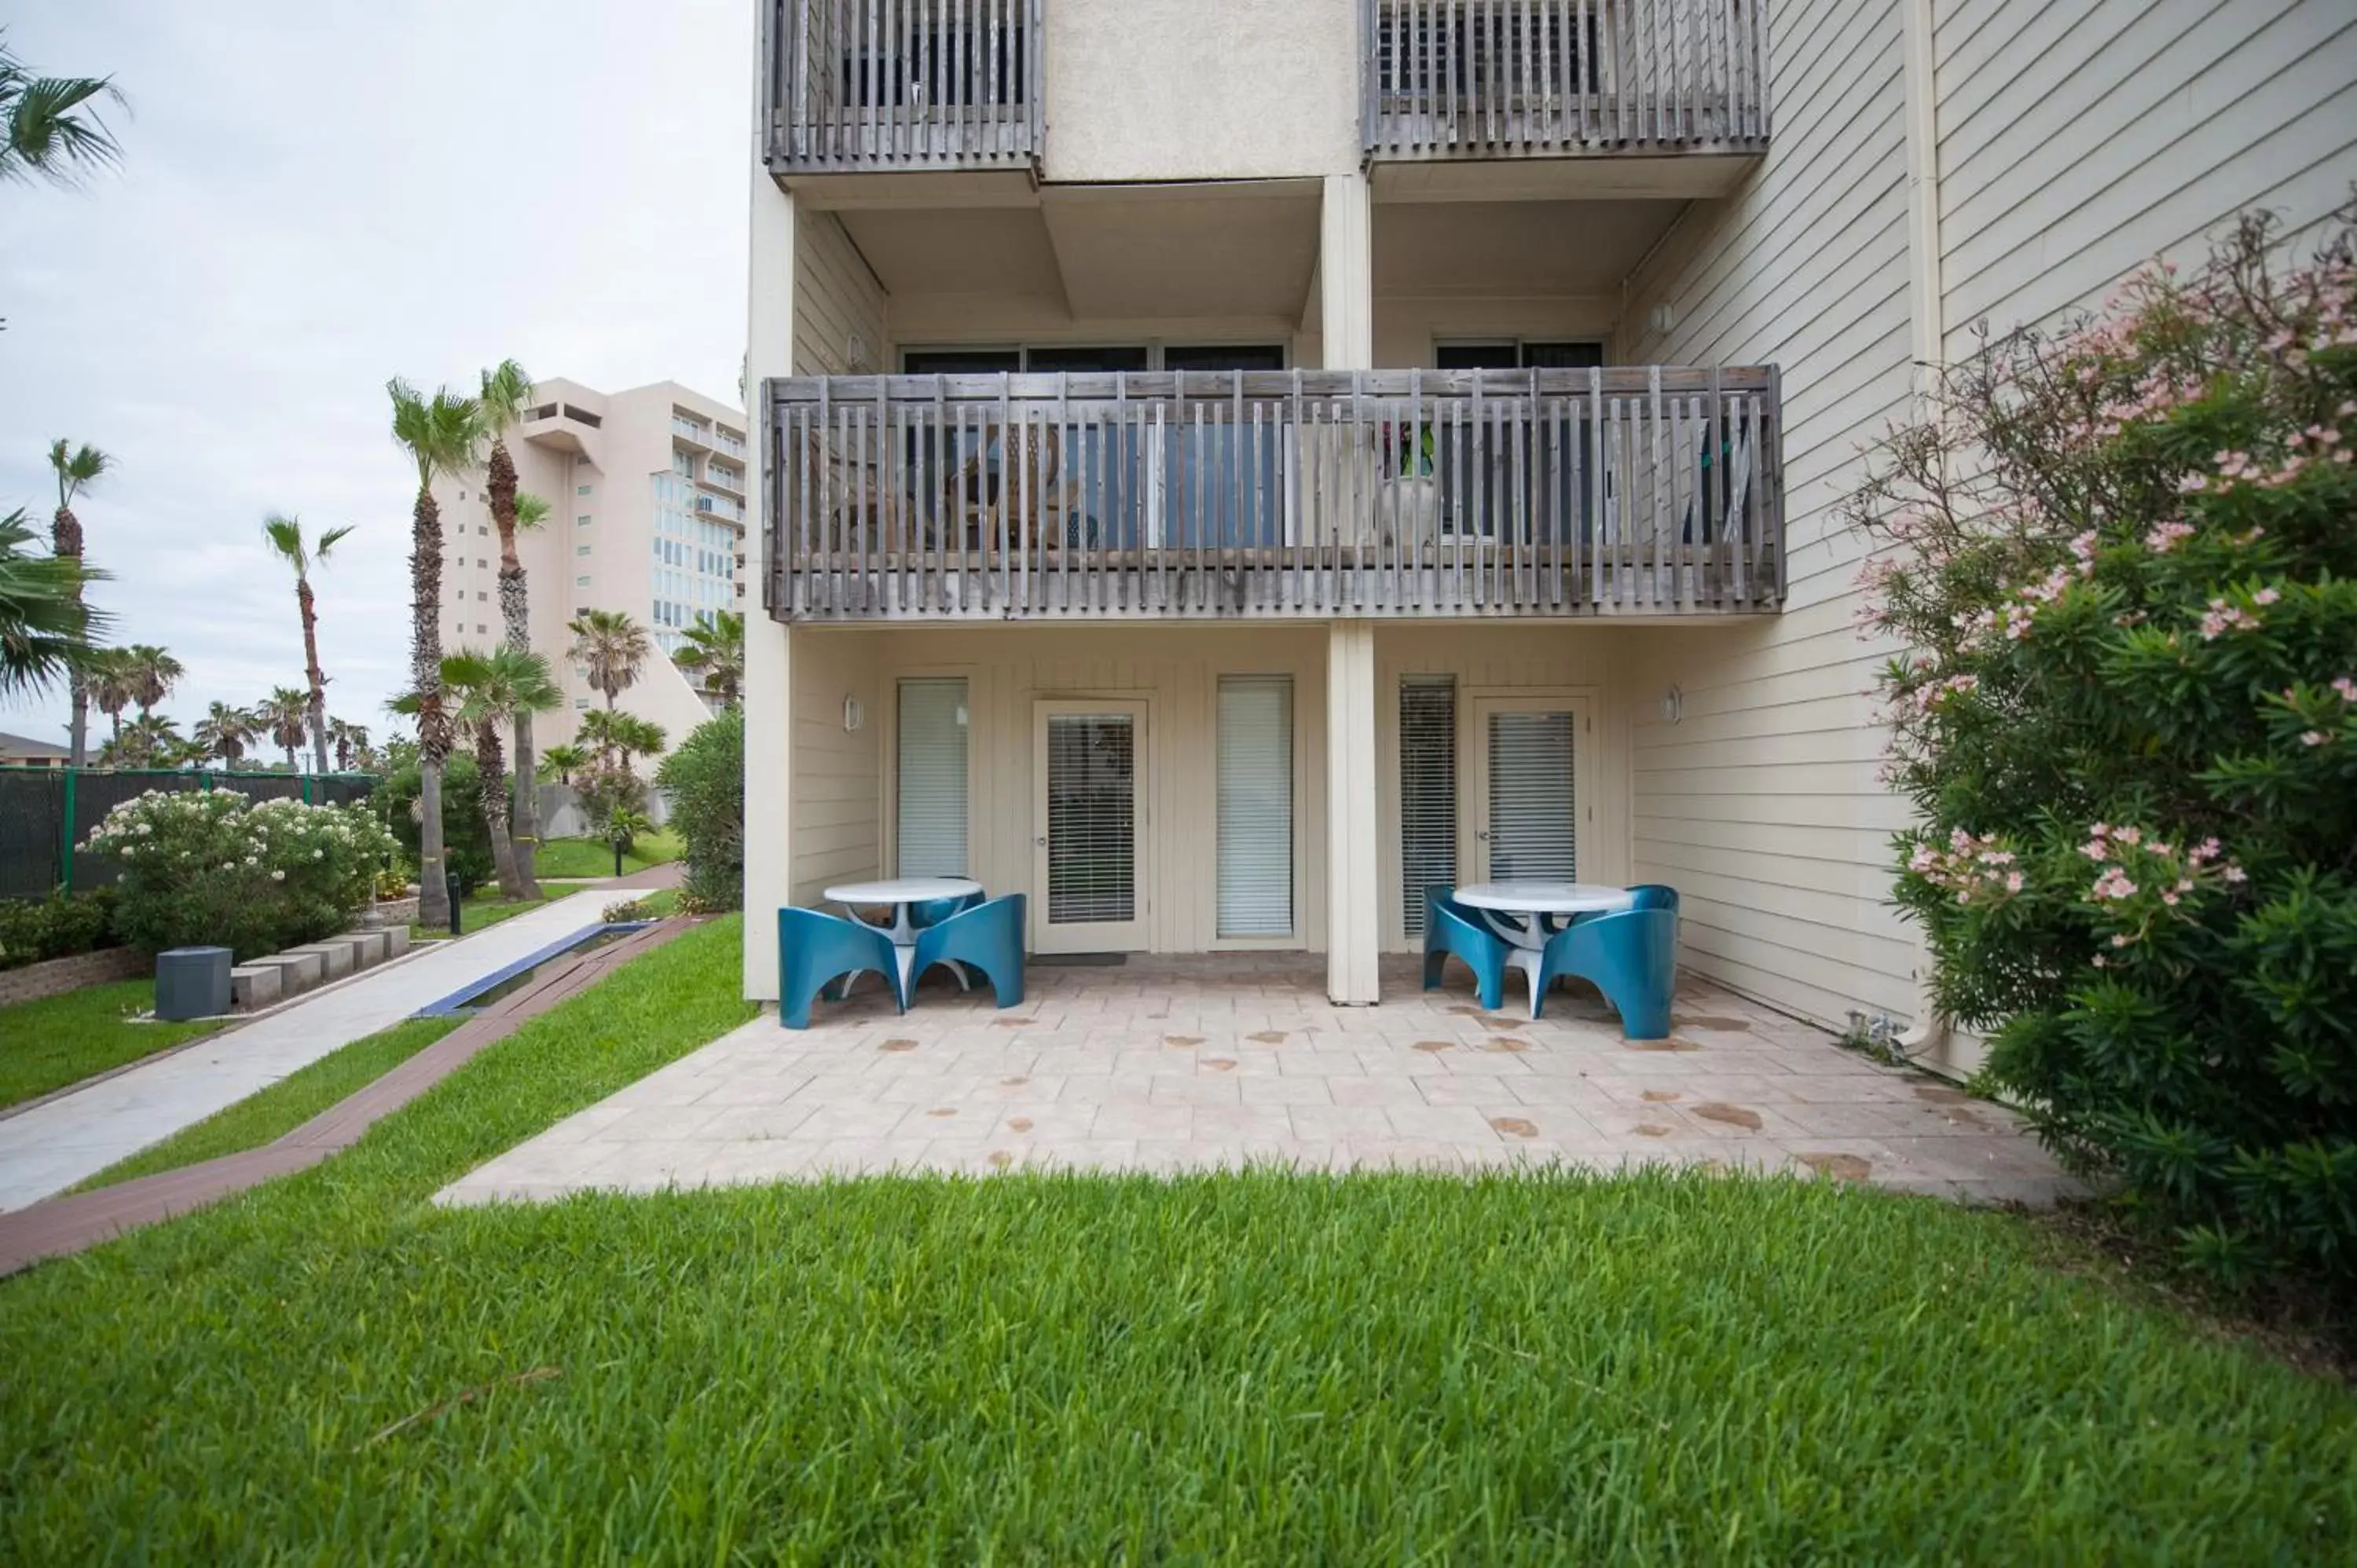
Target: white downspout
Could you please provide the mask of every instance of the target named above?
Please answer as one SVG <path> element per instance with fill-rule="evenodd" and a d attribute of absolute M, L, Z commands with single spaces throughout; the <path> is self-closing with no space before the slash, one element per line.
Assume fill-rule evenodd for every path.
<path fill-rule="evenodd" d="M 1910 194 L 1909 263 L 1912 378 L 1918 412 L 1923 410 L 1943 360 L 1945 323 L 1941 224 L 1934 0 L 1899 0 L 1902 21 L 1906 145 Z M 1932 995 L 1932 955 L 1919 924 L 1915 933 L 1913 964 L 1916 997 L 1912 1026 L 1899 1040 L 1900 1048 L 1911 1059 L 1938 1050 L 1944 1045 L 1949 1029 L 1933 1006 Z"/>

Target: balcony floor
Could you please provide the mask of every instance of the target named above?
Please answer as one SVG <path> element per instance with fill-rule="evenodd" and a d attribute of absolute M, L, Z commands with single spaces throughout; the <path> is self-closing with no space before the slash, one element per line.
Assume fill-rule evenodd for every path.
<path fill-rule="evenodd" d="M 1412 1166 L 1469 1171 L 1551 1162 L 1609 1170 L 1651 1162 L 1824 1175 L 1969 1201 L 2048 1202 L 2074 1187 L 2009 1113 L 1925 1075 L 1879 1069 L 1815 1031 L 1702 983 L 1683 986 L 1672 1041 L 1631 1045 L 1592 992 L 1554 995 L 1543 1020 L 1480 1011 L 1459 972 L 1443 991 L 1421 993 L 1413 960 L 1387 959 L 1381 1007 L 1339 1010 L 1326 1001 L 1321 957 L 1292 953 L 1132 959 L 1119 967 L 1032 967 L 1025 1005 L 1001 1015 L 983 990 L 963 996 L 939 975 L 900 1017 L 875 983 L 797 1034 L 767 1015 L 489 1163 L 442 1193 L 444 1203 L 550 1198 L 583 1189 L 654 1190 L 905 1170 L 982 1174 L 1016 1167 L 1178 1172 L 1272 1160 L 1320 1170 Z"/>

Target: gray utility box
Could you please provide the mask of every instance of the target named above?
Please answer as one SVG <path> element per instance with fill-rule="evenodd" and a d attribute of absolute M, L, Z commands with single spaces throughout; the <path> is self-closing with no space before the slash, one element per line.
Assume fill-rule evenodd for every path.
<path fill-rule="evenodd" d="M 225 947 L 192 947 L 169 950 L 157 955 L 154 1010 L 158 1020 L 179 1021 L 228 1014 L 231 1004 L 231 950 Z"/>

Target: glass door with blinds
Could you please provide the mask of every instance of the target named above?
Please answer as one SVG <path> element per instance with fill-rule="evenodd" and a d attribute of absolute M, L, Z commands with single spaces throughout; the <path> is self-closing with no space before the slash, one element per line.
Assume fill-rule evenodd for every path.
<path fill-rule="evenodd" d="M 1146 732 L 1147 704 L 1142 700 L 1051 700 L 1035 704 L 1034 770 L 1035 807 L 1034 869 L 1029 910 L 1032 950 L 1044 953 L 1138 950 L 1146 947 Z"/>
<path fill-rule="evenodd" d="M 1216 716 L 1217 936 L 1222 941 L 1286 939 L 1295 935 L 1295 868 L 1293 684 L 1291 677 L 1235 675 L 1218 679 Z"/>
<path fill-rule="evenodd" d="M 1475 863 L 1469 881 L 1578 881 L 1581 842 L 1594 823 L 1593 746 L 1590 703 L 1584 696 L 1480 697 L 1474 702 L 1467 795 L 1472 816 Z"/>
<path fill-rule="evenodd" d="M 969 723 L 967 681 L 963 677 L 902 679 L 898 684 L 895 836 L 898 876 L 969 876 Z"/>

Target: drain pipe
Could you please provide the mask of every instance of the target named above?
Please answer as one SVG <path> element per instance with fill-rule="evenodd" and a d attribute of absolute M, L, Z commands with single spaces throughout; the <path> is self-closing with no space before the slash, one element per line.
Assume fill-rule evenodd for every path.
<path fill-rule="evenodd" d="M 1909 291 L 1910 305 L 1910 344 L 1916 406 L 1919 414 L 1927 408 L 1943 360 L 1945 323 L 1939 176 L 1938 109 L 1935 67 L 1935 0 L 1901 0 L 1905 96 L 1905 131 L 1910 204 L 1909 240 Z M 1899 1037 L 1898 1047 L 1910 1060 L 1942 1049 L 1950 1031 L 1932 1002 L 1933 955 L 1921 924 L 1915 928 L 1913 949 L 1914 1016 L 1910 1028 Z"/>

